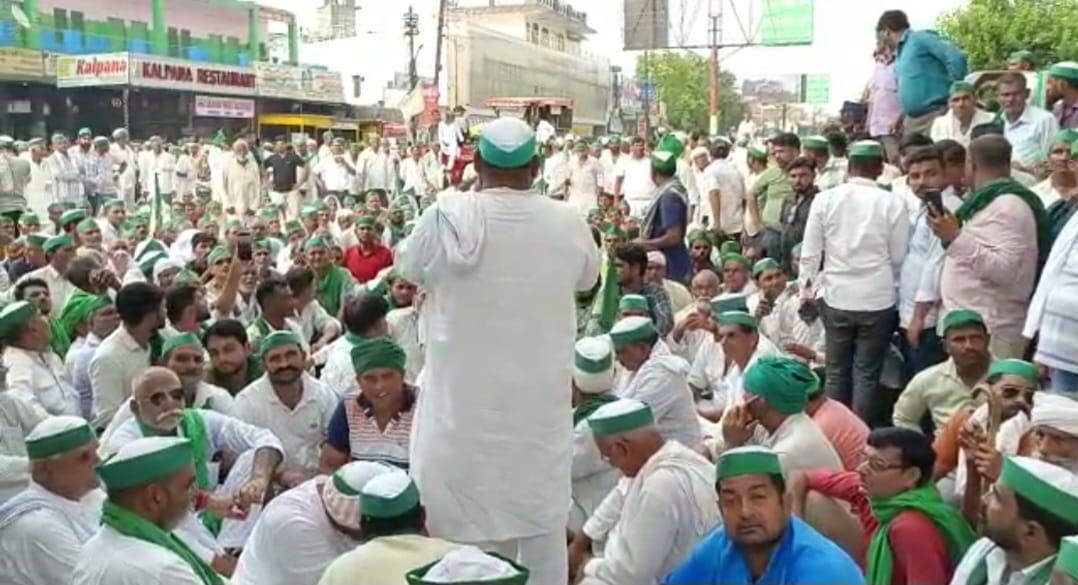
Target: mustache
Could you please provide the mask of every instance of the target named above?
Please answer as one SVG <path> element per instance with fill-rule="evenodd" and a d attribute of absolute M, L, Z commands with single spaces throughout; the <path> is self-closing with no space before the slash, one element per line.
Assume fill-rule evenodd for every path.
<path fill-rule="evenodd" d="M 169 419 L 178 418 L 182 416 L 184 409 L 180 408 L 176 408 L 159 414 L 155 422 L 163 422 Z"/>
<path fill-rule="evenodd" d="M 270 372 L 272 374 L 279 374 L 283 373 L 290 372 L 298 374 L 302 372 L 302 369 L 290 366 L 286 366 Z"/>

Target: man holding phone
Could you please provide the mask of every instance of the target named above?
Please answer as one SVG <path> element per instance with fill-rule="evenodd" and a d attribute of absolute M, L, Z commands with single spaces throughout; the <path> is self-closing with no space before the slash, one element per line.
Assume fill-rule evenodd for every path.
<path fill-rule="evenodd" d="M 907 179 L 910 190 L 923 204 L 914 215 L 908 251 L 903 261 L 899 284 L 899 324 L 901 335 L 901 346 L 909 377 L 947 358 L 936 330 L 940 298 L 939 277 L 944 255 L 942 244 L 933 232 L 929 219 L 957 209 L 962 204 L 952 187 L 945 187 L 944 159 L 941 150 L 935 146 L 925 146 L 912 151 L 906 157 Z"/>

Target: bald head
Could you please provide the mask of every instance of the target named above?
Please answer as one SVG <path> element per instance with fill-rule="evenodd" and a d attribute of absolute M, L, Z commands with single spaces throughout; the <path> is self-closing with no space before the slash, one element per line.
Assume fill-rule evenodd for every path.
<path fill-rule="evenodd" d="M 697 273 L 693 278 L 691 284 L 693 295 L 695 299 L 708 301 L 719 294 L 720 280 L 716 273 L 708 269 L 704 269 Z"/>
<path fill-rule="evenodd" d="M 136 400 L 147 399 L 156 392 L 167 392 L 175 388 L 180 387 L 180 378 L 171 370 L 165 367 L 153 366 L 145 370 L 135 378 L 134 385 L 134 396 Z"/>
<path fill-rule="evenodd" d="M 993 173 L 997 175 L 1009 174 L 1011 166 L 1012 148 L 1010 144 L 1004 136 L 992 134 L 979 137 L 972 141 L 969 148 L 969 157 L 972 162 L 974 170 L 987 173 Z"/>
<path fill-rule="evenodd" d="M 168 368 L 153 366 L 143 371 L 134 381 L 134 391 L 131 403 L 132 410 L 141 423 L 163 433 L 170 433 L 175 431 L 186 405 L 186 394 L 177 374 Z"/>

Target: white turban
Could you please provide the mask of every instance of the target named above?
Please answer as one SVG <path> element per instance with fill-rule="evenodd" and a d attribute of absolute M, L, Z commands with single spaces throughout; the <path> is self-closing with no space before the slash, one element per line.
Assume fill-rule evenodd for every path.
<path fill-rule="evenodd" d="M 383 463 L 368 461 L 353 461 L 340 468 L 325 480 L 321 496 L 325 508 L 328 514 L 338 525 L 351 529 L 358 529 L 360 517 L 360 493 L 363 488 L 370 480 L 379 475 L 391 472 L 395 469 Z"/>
<path fill-rule="evenodd" d="M 1031 414 L 1031 421 L 1033 426 L 1045 426 L 1078 438 L 1078 402 L 1063 395 L 1047 392 L 1039 392 L 1034 395 L 1034 402 Z"/>

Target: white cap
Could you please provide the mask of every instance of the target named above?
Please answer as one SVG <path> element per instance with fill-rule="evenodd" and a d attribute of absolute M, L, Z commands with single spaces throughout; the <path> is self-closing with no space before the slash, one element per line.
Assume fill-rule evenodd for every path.
<path fill-rule="evenodd" d="M 338 524 L 344 527 L 358 530 L 361 510 L 361 491 L 372 479 L 380 475 L 393 472 L 394 468 L 382 463 L 369 461 L 353 461 L 341 467 L 324 482 L 322 493 L 322 500 L 328 515 Z"/>
<path fill-rule="evenodd" d="M 422 579 L 428 583 L 479 583 L 517 576 L 520 572 L 507 562 L 487 554 L 475 547 L 465 546 L 447 554 L 430 568 Z"/>
<path fill-rule="evenodd" d="M 585 394 L 598 394 L 607 392 L 611 390 L 614 376 L 613 349 L 608 336 L 600 337 L 584 337 L 575 344 L 573 381 L 578 389 Z"/>
<path fill-rule="evenodd" d="M 656 264 L 666 266 L 666 259 L 662 252 L 656 251 L 651 251 L 647 253 L 647 258 L 648 264 Z"/>

